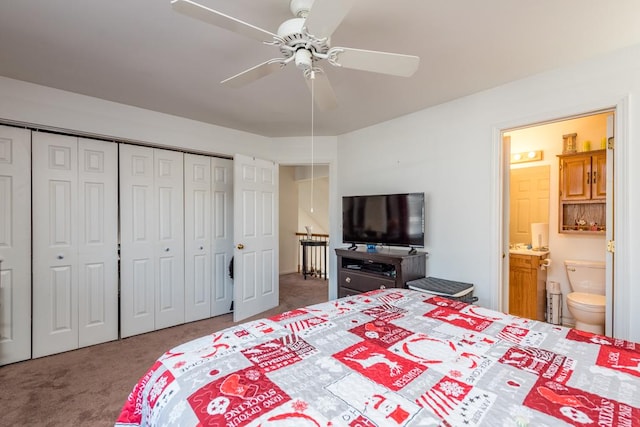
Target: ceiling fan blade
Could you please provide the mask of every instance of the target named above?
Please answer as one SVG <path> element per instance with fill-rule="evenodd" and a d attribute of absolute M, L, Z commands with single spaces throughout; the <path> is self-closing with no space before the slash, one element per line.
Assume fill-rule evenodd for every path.
<path fill-rule="evenodd" d="M 339 47 L 335 47 L 328 50 L 329 62 L 333 65 L 339 66 L 347 68 L 405 77 L 409 77 L 414 74 L 418 67 L 420 60 L 417 56 L 349 48 Z"/>
<path fill-rule="evenodd" d="M 313 86 L 313 95 L 316 106 L 324 111 L 328 111 L 337 107 L 337 100 L 332 87 L 325 73 L 320 70 L 314 71 Z M 305 80 L 310 91 L 312 90 L 312 79 L 305 76 Z"/>
<path fill-rule="evenodd" d="M 224 80 L 220 83 L 223 85 L 234 88 L 239 88 L 268 75 L 276 71 L 285 66 L 287 62 L 283 59 L 272 59 L 242 72 Z"/>
<path fill-rule="evenodd" d="M 346 16 L 354 4 L 356 0 L 321 0 L 319 1 L 314 1 L 313 5 L 305 22 L 305 26 L 308 32 L 318 38 L 330 37 Z"/>
<path fill-rule="evenodd" d="M 217 11 L 201 5 L 190 0 L 172 0 L 171 4 L 174 10 L 188 16 L 202 21 L 260 41 L 271 41 L 276 35 L 268 31 L 252 25 Z"/>

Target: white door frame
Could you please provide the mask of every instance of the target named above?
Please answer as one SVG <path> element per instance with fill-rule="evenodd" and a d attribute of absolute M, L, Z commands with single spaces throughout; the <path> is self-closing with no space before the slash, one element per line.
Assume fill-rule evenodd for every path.
<path fill-rule="evenodd" d="M 628 152 L 629 148 L 629 96 L 623 98 L 603 99 L 597 103 L 581 105 L 559 111 L 544 112 L 534 116 L 494 125 L 492 141 L 492 216 L 496 220 L 491 226 L 493 239 L 491 251 L 492 266 L 491 277 L 495 284 L 491 294 L 491 307 L 499 310 L 503 308 L 502 288 L 505 277 L 503 259 L 508 251 L 508 232 L 505 236 L 505 222 L 509 221 L 504 215 L 509 213 L 504 204 L 504 189 L 505 163 L 502 136 L 505 130 L 582 115 L 593 112 L 608 110 L 615 110 L 615 126 L 616 134 L 614 156 L 615 167 L 614 176 L 614 194 L 623 195 L 628 194 L 629 170 Z M 615 264 L 611 267 L 608 256 L 608 275 L 611 268 L 616 281 L 616 286 L 613 301 L 614 307 L 612 336 L 622 339 L 628 339 L 630 333 L 631 311 L 630 291 L 631 287 L 629 266 L 630 224 L 628 201 L 626 197 L 616 197 L 614 201 L 614 223 L 616 240 L 615 244 L 616 250 Z"/>

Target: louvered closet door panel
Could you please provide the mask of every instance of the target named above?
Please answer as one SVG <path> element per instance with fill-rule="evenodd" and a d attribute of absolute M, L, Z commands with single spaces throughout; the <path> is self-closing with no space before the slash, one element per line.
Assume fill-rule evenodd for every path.
<path fill-rule="evenodd" d="M 154 184 L 154 160 L 152 148 L 120 144 L 119 153 L 121 244 L 121 295 L 120 300 L 121 336 L 125 337 L 155 330 L 155 278 L 156 264 L 155 245 L 157 233 L 157 220 Z"/>
<path fill-rule="evenodd" d="M 157 216 L 157 238 L 155 244 L 155 250 L 157 257 L 156 272 L 155 311 L 156 309 L 155 328 L 159 329 L 184 323 L 185 317 L 184 252 L 184 197 L 183 184 L 184 180 L 183 167 L 183 154 L 175 151 L 154 149 L 154 158 L 155 164 L 154 173 L 155 203 L 154 212 Z"/>
<path fill-rule="evenodd" d="M 211 158 L 212 197 L 211 195 L 212 211 L 211 219 L 212 223 L 212 278 L 213 294 L 212 317 L 230 312 L 233 299 L 233 280 L 229 274 L 229 265 L 234 254 L 233 223 L 234 218 L 233 211 L 233 159 Z"/>
<path fill-rule="evenodd" d="M 81 138 L 79 142 L 79 185 L 77 193 L 79 204 L 77 228 L 79 237 L 78 241 L 79 301 L 79 346 L 81 347 L 118 339 L 118 283 L 117 240 L 118 226 L 117 173 L 118 167 L 117 144 Z"/>
<path fill-rule="evenodd" d="M 185 321 L 193 321 L 207 318 L 211 316 L 211 260 L 210 256 L 211 234 L 211 170 L 210 157 L 190 154 L 185 154 L 184 162 L 185 214 Z"/>
<path fill-rule="evenodd" d="M 5 126 L 0 126 L 0 341 L 0 366 L 31 358 L 31 131 Z"/>
<path fill-rule="evenodd" d="M 78 348 L 78 289 L 77 248 L 78 238 L 77 155 L 78 145 L 77 138 L 38 132 L 33 132 L 33 139 L 33 323 L 33 357 L 38 357 Z"/>

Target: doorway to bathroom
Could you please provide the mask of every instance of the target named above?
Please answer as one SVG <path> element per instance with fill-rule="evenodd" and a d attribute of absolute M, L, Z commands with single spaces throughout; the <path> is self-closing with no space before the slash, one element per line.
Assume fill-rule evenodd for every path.
<path fill-rule="evenodd" d="M 574 326 L 575 322 L 567 307 L 566 297 L 571 290 L 564 264 L 565 260 L 585 260 L 606 262 L 606 334 L 612 336 L 613 304 L 613 257 L 607 250 L 607 241 L 613 239 L 613 155 L 608 155 L 607 145 L 613 134 L 614 110 L 605 110 L 579 116 L 503 130 L 502 135 L 505 160 L 503 183 L 504 231 L 508 235 L 509 257 L 506 253 L 502 289 L 503 310 L 518 315 L 521 308 L 515 301 L 522 300 L 521 295 L 528 295 L 526 305 L 533 305 L 524 317 L 548 319 L 566 326 Z M 578 197 L 573 203 L 566 203 L 567 175 L 562 172 L 559 159 L 570 153 L 575 153 L 577 157 L 591 158 L 600 153 L 606 161 L 598 172 L 597 184 L 606 182 L 605 194 Z M 556 317 L 552 319 L 548 304 L 547 283 L 562 295 L 553 308 Z M 580 184 L 590 184 L 595 176 L 580 176 Z M 530 271 L 521 270 L 523 263 L 532 266 Z M 523 294 L 523 285 L 533 287 Z M 532 223 L 537 231 L 532 233 Z M 530 265 L 527 255 L 532 256 Z"/>

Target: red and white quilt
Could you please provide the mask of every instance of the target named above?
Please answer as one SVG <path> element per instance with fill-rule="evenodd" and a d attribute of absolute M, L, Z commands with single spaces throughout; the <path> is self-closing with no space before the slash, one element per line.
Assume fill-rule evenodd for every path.
<path fill-rule="evenodd" d="M 406 289 L 385 289 L 302 308 L 266 319 L 245 323 L 181 345 L 163 354 L 135 386 L 117 419 L 116 426 L 296 426 L 553 426 L 564 425 L 591 426 L 640 426 L 640 345 L 508 315 L 491 310 Z"/>

